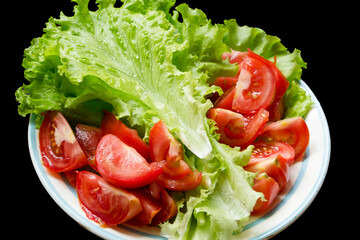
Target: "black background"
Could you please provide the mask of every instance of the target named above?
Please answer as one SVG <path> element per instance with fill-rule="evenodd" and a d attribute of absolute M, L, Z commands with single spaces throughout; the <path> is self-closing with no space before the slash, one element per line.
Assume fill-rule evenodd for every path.
<path fill-rule="evenodd" d="M 356 102 L 349 98 L 357 93 L 354 85 L 357 69 L 349 66 L 352 61 L 347 55 L 356 56 L 356 30 L 351 33 L 348 26 L 354 22 L 350 9 L 358 7 L 332 1 L 326 5 L 313 2 L 300 2 L 290 1 L 283 3 L 272 1 L 235 1 L 231 0 L 209 1 L 188 0 L 189 7 L 202 9 L 214 23 L 221 23 L 225 19 L 236 18 L 239 25 L 246 25 L 263 29 L 268 34 L 278 36 L 290 51 L 296 48 L 301 50 L 303 59 L 308 63 L 308 68 L 303 73 L 302 78 L 314 92 L 321 104 L 327 117 L 330 129 L 332 148 L 330 166 L 323 186 L 314 201 L 301 217 L 273 239 L 327 238 L 336 234 L 349 233 L 349 228 L 342 224 L 349 221 L 346 214 L 353 212 L 353 196 L 343 187 L 349 185 L 349 181 L 344 175 L 349 176 L 348 168 L 343 167 L 346 160 L 343 153 L 348 151 L 342 145 L 344 141 L 351 133 L 346 123 L 353 123 L 354 113 L 346 108 L 350 105 L 356 106 Z M 6 223 L 2 227 L 2 234 L 8 232 L 19 236 L 25 234 L 36 239 L 100 239 L 80 226 L 57 205 L 43 187 L 36 174 L 32 165 L 28 151 L 27 138 L 28 117 L 24 118 L 18 115 L 14 92 L 25 81 L 21 64 L 24 50 L 33 38 L 41 36 L 45 24 L 50 16 L 59 17 L 59 12 L 63 11 L 66 15 L 72 15 L 72 3 L 68 0 L 43 1 L 35 0 L 22 2 L 12 1 L 2 8 L 2 46 L 4 67 L 1 82 L 12 83 L 2 89 L 6 111 L 2 116 L 4 141 L 3 150 L 3 187 L 1 195 L 3 203 L 2 216 Z M 350 77 L 344 76 L 348 73 L 355 73 Z"/>

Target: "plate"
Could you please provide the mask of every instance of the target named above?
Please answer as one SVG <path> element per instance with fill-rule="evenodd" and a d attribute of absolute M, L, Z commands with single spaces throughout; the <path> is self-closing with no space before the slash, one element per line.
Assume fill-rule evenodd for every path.
<path fill-rule="evenodd" d="M 242 233 L 234 235 L 233 239 L 239 240 L 244 239 L 267 239 L 272 237 L 284 229 L 292 223 L 307 209 L 314 199 L 321 187 L 326 175 L 330 159 L 330 153 L 331 145 L 328 125 L 325 115 L 319 102 L 309 87 L 301 80 L 300 85 L 311 97 L 314 103 L 314 107 L 307 115 L 305 120 L 308 126 L 310 133 L 310 142 L 305 154 L 303 162 L 294 163 L 290 168 L 290 178 L 287 187 L 278 197 L 274 202 L 272 208 L 262 216 L 250 217 Z M 157 227 L 144 227 L 140 228 L 126 225 L 119 225 L 115 227 L 103 228 L 94 222 L 87 219 L 86 215 L 80 207 L 76 191 L 68 181 L 64 174 L 55 173 L 47 170 L 41 163 L 41 157 L 39 148 L 38 131 L 35 127 L 36 115 L 31 115 L 28 131 L 28 140 L 30 153 L 33 165 L 40 180 L 47 191 L 58 205 L 71 217 L 82 226 L 103 239 L 125 240 L 140 239 L 167 239 L 167 236 L 160 236 L 160 229 Z"/>

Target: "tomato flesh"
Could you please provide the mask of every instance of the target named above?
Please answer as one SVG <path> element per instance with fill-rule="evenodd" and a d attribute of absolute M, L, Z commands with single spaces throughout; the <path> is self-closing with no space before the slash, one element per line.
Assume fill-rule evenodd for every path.
<path fill-rule="evenodd" d="M 127 145 L 117 137 L 111 134 L 103 136 L 99 143 L 96 152 L 96 162 L 97 168 L 101 176 L 108 182 L 118 187 L 132 189 L 147 185 L 155 180 L 163 171 L 164 162 L 154 162 L 150 164 L 133 148 Z"/>
<path fill-rule="evenodd" d="M 151 224 L 154 217 L 160 212 L 162 207 L 158 200 L 154 198 L 148 193 L 147 188 L 148 187 L 142 187 L 144 188 L 140 188 L 129 190 L 129 191 L 137 197 L 140 201 L 142 209 L 142 211 L 129 221 L 127 223 L 135 226 L 139 226 L 139 227 Z"/>
<path fill-rule="evenodd" d="M 41 153 L 43 165 L 52 171 L 61 172 L 70 171 L 82 167 L 88 164 L 87 158 L 75 137 L 75 135 L 69 124 L 63 115 L 57 111 L 47 111 L 39 130 L 39 145 Z"/>
<path fill-rule="evenodd" d="M 184 161 L 183 150 L 181 145 L 168 130 L 167 125 L 162 121 L 158 121 L 151 129 L 149 135 L 149 145 L 151 160 L 157 162 L 161 161 L 166 160 L 166 164 L 164 168 L 163 174 L 168 177 L 175 179 L 180 179 L 188 174 L 192 171 L 186 162 Z"/>
<path fill-rule="evenodd" d="M 270 177 L 265 173 L 260 173 L 254 180 L 254 184 L 252 187 L 254 191 L 260 192 L 264 194 L 264 198 L 268 201 L 263 201 L 260 197 L 257 201 L 253 209 L 252 214 L 260 214 L 264 212 L 272 203 L 275 199 L 278 194 L 280 189 L 278 184 L 274 179 Z"/>
<path fill-rule="evenodd" d="M 235 89 L 234 99 L 232 105 L 232 109 L 241 113 L 250 114 L 255 112 L 263 108 L 269 107 L 274 99 L 276 87 L 275 75 L 272 68 L 267 65 L 260 57 L 255 57 L 249 54 L 245 58 L 242 62 L 240 66 L 240 72 L 237 83 Z"/>
<path fill-rule="evenodd" d="M 289 165 L 286 159 L 282 158 L 280 155 L 275 158 L 270 158 L 253 164 L 244 168 L 247 171 L 257 173 L 261 173 L 265 172 L 268 176 L 272 177 L 279 184 L 280 190 L 281 190 L 286 188 L 289 177 Z"/>
<path fill-rule="evenodd" d="M 255 148 L 254 149 L 251 157 L 249 162 L 247 166 L 253 165 L 254 164 L 271 158 L 273 159 L 279 156 L 279 155 L 287 161 L 290 166 L 293 163 L 295 154 L 294 150 L 289 144 L 281 142 L 271 142 L 262 141 L 258 142 L 254 142 L 253 144 Z"/>
<path fill-rule="evenodd" d="M 75 129 L 76 134 L 76 138 L 87 157 L 89 162 L 89 165 L 96 170 L 95 155 L 97 146 L 101 138 L 101 132 L 99 128 L 93 126 L 89 126 L 81 124 L 77 124 Z"/>
<path fill-rule="evenodd" d="M 192 190 L 199 186 L 202 180 L 202 172 L 200 172 L 196 170 L 195 170 L 190 173 L 184 177 L 180 179 L 174 179 L 167 177 L 163 174 L 161 175 L 156 179 L 156 183 L 165 188 L 174 191 L 187 191 Z"/>
<path fill-rule="evenodd" d="M 140 138 L 136 130 L 130 128 L 125 125 L 121 120 L 117 119 L 116 119 L 115 115 L 109 112 L 105 111 L 104 114 L 101 124 L 100 128 L 101 130 L 102 136 L 104 136 L 108 134 L 113 134 L 126 144 L 135 149 L 148 161 L 150 156 L 149 152 L 149 148 L 145 142 Z"/>
<path fill-rule="evenodd" d="M 77 175 L 77 182 L 76 186 L 78 195 L 82 209 L 84 210 L 88 218 L 100 224 L 105 224 L 110 226 L 114 226 L 121 223 L 129 220 L 142 211 L 140 201 L 136 196 L 125 190 L 113 186 L 109 184 L 101 177 L 93 173 L 86 171 L 80 171 Z"/>
<path fill-rule="evenodd" d="M 160 201 L 162 207 L 160 211 L 153 219 L 151 225 L 155 226 L 166 221 L 167 221 L 175 216 L 176 216 L 177 212 L 178 212 L 177 207 L 173 199 L 172 198 L 165 189 L 160 186 L 155 182 L 154 182 L 149 185 L 149 192 L 151 195 L 153 197 L 159 201 Z"/>
<path fill-rule="evenodd" d="M 270 123 L 263 128 L 260 134 L 259 139 L 267 141 L 276 141 L 285 142 L 294 148 L 295 152 L 295 161 L 301 160 L 303 157 L 307 147 L 309 143 L 310 133 L 309 135 L 309 130 L 306 123 L 303 118 L 299 117 L 294 118 L 285 119 Z"/>
<path fill-rule="evenodd" d="M 220 142 L 224 143 L 232 147 L 236 146 L 245 147 L 252 143 L 256 138 L 260 132 L 262 128 L 268 120 L 268 113 L 266 110 L 262 109 L 254 115 L 248 115 L 244 116 L 239 113 L 236 113 L 232 111 L 220 108 L 212 108 L 207 112 L 207 117 L 214 120 L 218 128 L 217 132 L 220 134 Z"/>

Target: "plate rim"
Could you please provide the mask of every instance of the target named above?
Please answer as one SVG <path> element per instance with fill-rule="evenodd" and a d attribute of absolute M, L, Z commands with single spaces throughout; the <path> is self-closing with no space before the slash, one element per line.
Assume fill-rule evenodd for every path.
<path fill-rule="evenodd" d="M 320 103 L 308 85 L 301 79 L 298 84 L 310 95 L 312 100 L 314 103 L 313 109 L 317 109 L 322 127 L 324 146 L 322 169 L 317 177 L 311 190 L 308 194 L 303 202 L 289 215 L 278 224 L 265 232 L 258 235 L 250 239 L 262 239 L 271 238 L 285 229 L 299 218 L 307 209 L 311 204 L 319 192 L 325 180 L 329 165 L 331 150 L 331 140 L 328 122 Z M 51 183 L 48 177 L 45 169 L 40 169 L 43 167 L 35 153 L 37 141 L 35 122 L 36 114 L 31 114 L 28 127 L 28 145 L 31 159 L 37 175 L 43 186 L 52 198 L 57 204 L 64 211 L 72 218 L 83 227 L 94 234 L 103 238 L 110 239 L 128 240 L 128 238 L 124 238 L 110 233 L 99 227 L 94 223 L 77 213 L 75 209 L 71 207 Z M 154 235 L 135 230 L 134 232 L 149 238 L 158 239 L 168 239 L 164 236 Z M 133 229 L 125 227 L 126 232 Z"/>

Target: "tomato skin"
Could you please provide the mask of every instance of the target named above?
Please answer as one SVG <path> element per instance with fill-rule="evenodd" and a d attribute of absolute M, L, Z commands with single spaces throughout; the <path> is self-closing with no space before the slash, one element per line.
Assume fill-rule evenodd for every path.
<path fill-rule="evenodd" d="M 202 172 L 200 172 L 196 170 L 195 170 L 184 177 L 180 179 L 172 179 L 167 177 L 163 174 L 159 176 L 156 180 L 156 184 L 157 183 L 164 188 L 174 191 L 189 191 L 194 189 L 200 185 L 202 180 Z"/>
<path fill-rule="evenodd" d="M 231 49 L 231 53 L 227 52 L 224 52 L 222 55 L 222 59 L 224 60 L 228 58 L 230 64 L 236 63 L 240 64 L 248 54 L 248 52 L 243 52 L 232 50 Z"/>
<path fill-rule="evenodd" d="M 283 119 L 285 111 L 284 101 L 283 97 L 281 97 L 279 98 L 274 100 L 274 101 L 270 107 L 268 108 L 269 114 L 269 121 L 272 122 L 274 122 Z"/>
<path fill-rule="evenodd" d="M 164 162 L 154 162 L 150 164 L 133 148 L 127 145 L 114 135 L 108 134 L 101 138 L 96 151 L 96 157 L 95 159 L 98 171 L 100 174 L 106 181 L 115 186 L 127 189 L 132 189 L 144 186 L 154 181 L 163 171 Z"/>
<path fill-rule="evenodd" d="M 280 189 L 278 184 L 274 179 L 270 177 L 265 173 L 260 173 L 254 180 L 254 184 L 252 187 L 254 191 L 260 192 L 264 194 L 264 198 L 268 201 L 262 201 L 261 198 L 258 199 L 253 209 L 252 214 L 260 214 L 264 212 L 272 203 L 278 194 Z"/>
<path fill-rule="evenodd" d="M 255 173 L 261 173 L 265 172 L 268 176 L 272 177 L 279 184 L 280 190 L 281 190 L 286 188 L 289 177 L 289 165 L 287 161 L 279 155 L 275 158 L 270 158 L 263 161 L 258 162 L 244 168 L 247 171 Z"/>
<path fill-rule="evenodd" d="M 268 141 L 276 141 L 285 142 L 294 148 L 295 152 L 295 161 L 301 160 L 304 154 L 309 143 L 310 133 L 309 135 L 309 130 L 306 123 L 302 117 L 297 117 L 293 118 L 285 119 L 270 123 L 263 128 L 258 139 Z"/>
<path fill-rule="evenodd" d="M 181 145 L 168 130 L 167 126 L 164 122 L 160 120 L 151 128 L 149 135 L 149 145 L 151 160 L 157 162 L 161 161 L 166 160 L 166 164 L 163 172 L 164 175 L 173 179 L 180 179 L 188 174 L 192 171 L 188 165 L 184 160 L 183 149 Z"/>
<path fill-rule="evenodd" d="M 162 206 L 158 201 L 158 200 L 154 198 L 149 194 L 147 190 L 147 185 L 146 187 L 129 190 L 129 192 L 130 192 L 136 196 L 140 201 L 142 209 L 142 211 L 134 217 L 128 221 L 127 222 L 127 223 L 135 226 L 139 226 L 139 227 L 151 224 L 154 217 L 161 211 L 162 207 Z"/>
<path fill-rule="evenodd" d="M 235 87 L 236 83 L 238 79 L 237 77 L 219 77 L 211 84 L 213 85 L 221 87 L 224 92 L 225 92 L 230 89 L 234 87 Z"/>
<path fill-rule="evenodd" d="M 47 111 L 39 130 L 39 145 L 41 153 L 43 165 L 52 171 L 61 172 L 71 171 L 84 166 L 88 164 L 87 158 L 75 137 L 75 135 L 69 124 L 63 115 L 57 111 Z"/>
<path fill-rule="evenodd" d="M 279 155 L 287 161 L 290 166 L 293 163 L 295 155 L 295 151 L 294 150 L 289 144 L 282 142 L 276 142 L 258 141 L 260 142 L 255 142 L 251 144 L 255 147 L 249 162 L 247 166 L 249 166 L 262 161 L 269 159 L 273 159 L 279 156 Z"/>
<path fill-rule="evenodd" d="M 268 120 L 269 113 L 264 109 L 262 109 L 254 115 L 250 115 L 243 116 L 242 114 L 238 113 L 228 110 L 220 108 L 211 108 L 207 113 L 207 117 L 214 120 L 218 124 L 216 124 L 219 129 L 217 131 L 220 135 L 220 142 L 224 143 L 232 147 L 236 146 L 245 147 L 252 143 L 256 138 L 265 124 Z"/>
<path fill-rule="evenodd" d="M 221 97 L 216 100 L 214 104 L 214 108 L 220 108 L 230 110 L 232 110 L 232 106 L 234 98 L 235 92 L 235 87 L 233 87 L 224 92 L 224 93 Z"/>
<path fill-rule="evenodd" d="M 235 91 L 232 107 L 233 110 L 244 114 L 253 114 L 261 109 L 265 109 L 269 107 L 272 103 L 274 99 L 275 95 L 276 87 L 276 76 L 272 67 L 268 63 L 265 59 L 253 53 L 249 50 L 248 54 L 241 63 L 239 67 L 240 72 L 236 86 Z"/>
<path fill-rule="evenodd" d="M 140 138 L 136 130 L 129 128 L 120 120 L 116 119 L 115 115 L 109 112 L 105 111 L 104 110 L 104 115 L 101 124 L 100 128 L 101 130 L 102 136 L 104 136 L 108 134 L 112 134 L 116 136 L 122 141 L 126 144 L 135 149 L 148 161 L 150 157 L 149 148 L 145 142 Z"/>
<path fill-rule="evenodd" d="M 176 215 L 178 211 L 177 206 L 172 198 L 165 189 L 160 186 L 155 182 L 154 182 L 149 185 L 149 192 L 151 195 L 153 197 L 159 201 L 160 201 L 162 208 L 158 214 L 153 218 L 151 225 L 154 226 L 159 225 L 157 224 L 163 223 L 176 216 Z"/>
<path fill-rule="evenodd" d="M 76 138 L 87 157 L 89 162 L 89 165 L 96 170 L 95 155 L 97 146 L 101 138 L 101 130 L 98 128 L 93 126 L 89 126 L 81 124 L 77 124 L 75 129 L 76 134 Z"/>
<path fill-rule="evenodd" d="M 114 226 L 129 220 L 142 211 L 140 200 L 132 194 L 125 190 L 113 186 L 109 184 L 101 177 L 93 173 L 84 170 L 77 173 L 77 182 L 76 186 L 79 199 L 82 208 L 85 212 L 88 218 L 100 224 L 105 224 L 110 226 Z"/>

